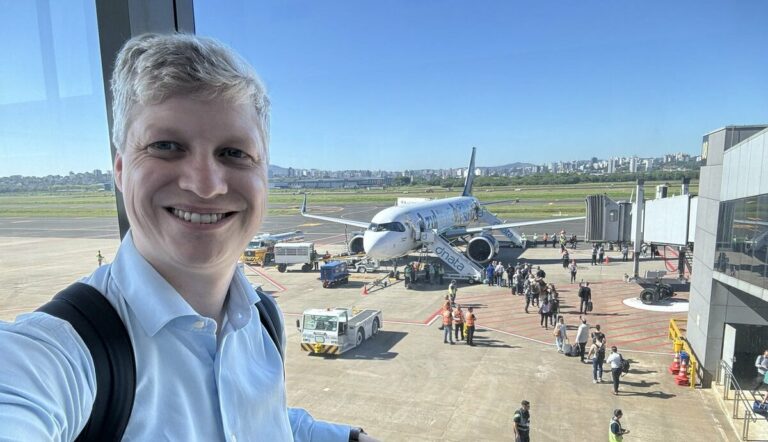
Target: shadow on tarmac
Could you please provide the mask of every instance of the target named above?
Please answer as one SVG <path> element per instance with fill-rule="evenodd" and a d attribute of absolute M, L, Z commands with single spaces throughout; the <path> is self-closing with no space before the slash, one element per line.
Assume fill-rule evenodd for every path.
<path fill-rule="evenodd" d="M 365 342 L 358 348 L 353 349 L 337 357 L 326 356 L 326 359 L 379 360 L 387 360 L 395 358 L 399 353 L 390 351 L 394 346 L 408 335 L 408 333 L 392 331 L 380 330 L 376 336 Z"/>

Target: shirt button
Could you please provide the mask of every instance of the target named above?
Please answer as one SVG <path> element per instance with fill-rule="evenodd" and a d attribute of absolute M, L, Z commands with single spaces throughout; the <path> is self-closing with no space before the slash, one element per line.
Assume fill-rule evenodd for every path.
<path fill-rule="evenodd" d="M 199 320 L 195 322 L 193 326 L 197 329 L 202 329 L 205 325 L 205 321 L 201 320 Z"/>

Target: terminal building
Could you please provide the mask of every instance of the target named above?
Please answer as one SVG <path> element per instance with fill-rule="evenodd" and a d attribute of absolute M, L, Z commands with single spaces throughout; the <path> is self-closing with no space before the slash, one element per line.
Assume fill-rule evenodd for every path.
<path fill-rule="evenodd" d="M 768 129 L 768 125 L 755 126 L 730 126 L 716 130 L 704 136 L 702 150 L 704 164 L 701 168 L 691 283 L 687 338 L 700 364 L 702 385 L 709 387 L 721 364 L 727 364 L 743 389 L 751 389 L 755 381 L 754 361 L 757 354 L 768 348 L 768 268 L 766 264 L 768 243 Z"/>

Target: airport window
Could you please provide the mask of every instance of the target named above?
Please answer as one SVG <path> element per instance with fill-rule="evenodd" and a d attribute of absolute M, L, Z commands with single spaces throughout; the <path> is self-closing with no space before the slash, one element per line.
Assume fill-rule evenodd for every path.
<path fill-rule="evenodd" d="M 768 288 L 766 265 L 768 244 L 768 195 L 760 195 L 736 200 L 721 202 L 720 206 L 714 268 L 718 271 L 763 288 Z"/>

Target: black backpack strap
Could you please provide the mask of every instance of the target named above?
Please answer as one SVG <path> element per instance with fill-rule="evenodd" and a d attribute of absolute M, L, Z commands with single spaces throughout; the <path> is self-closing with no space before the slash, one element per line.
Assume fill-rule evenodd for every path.
<path fill-rule="evenodd" d="M 90 418 L 76 441 L 112 441 L 121 439 L 129 421 L 134 401 L 136 380 L 136 366 L 132 343 L 122 320 L 110 303 L 98 290 L 84 283 L 74 283 L 54 296 L 52 300 L 36 310 L 62 319 L 70 323 L 89 349 L 95 368 L 97 390 Z"/>
<path fill-rule="evenodd" d="M 283 352 L 284 345 L 282 332 L 283 328 L 283 323 L 282 318 L 277 309 L 276 301 L 270 296 L 257 289 L 256 292 L 259 297 L 261 302 L 254 303 L 260 315 L 261 323 L 266 329 L 269 335 L 276 346 L 283 362 L 285 358 Z"/>

